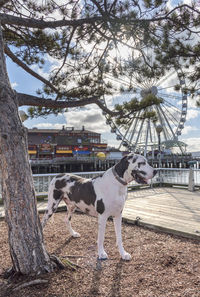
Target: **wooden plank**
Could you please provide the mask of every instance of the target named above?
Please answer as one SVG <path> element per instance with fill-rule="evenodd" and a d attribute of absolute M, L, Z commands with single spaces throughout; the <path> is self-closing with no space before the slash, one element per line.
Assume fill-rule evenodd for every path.
<path fill-rule="evenodd" d="M 124 220 L 140 226 L 145 226 L 149 228 L 158 230 L 191 238 L 200 239 L 200 192 L 188 192 L 187 190 L 159 188 L 155 190 L 154 189 L 135 191 L 128 193 L 128 199 L 126 202 L 124 210 L 122 215 Z"/>
<path fill-rule="evenodd" d="M 135 220 L 137 219 L 135 218 L 140 218 L 141 223 L 142 222 L 146 221 L 145 222 L 151 221 L 155 223 L 156 224 L 158 224 L 158 222 L 165 224 L 167 226 L 173 226 L 174 229 L 178 225 L 182 226 L 182 229 L 189 228 L 195 229 L 196 230 L 200 232 L 200 224 L 197 224 L 196 221 L 188 220 L 187 221 L 182 219 L 176 218 L 171 218 L 167 216 L 157 216 L 157 215 L 152 213 L 152 214 L 149 215 L 143 212 L 128 212 L 124 211 L 123 213 L 123 217 L 125 218 L 127 217 L 132 218 Z"/>
<path fill-rule="evenodd" d="M 193 220 L 197 222 L 200 222 L 200 216 L 199 212 L 195 211 L 191 211 L 187 209 L 175 208 L 170 208 L 172 207 L 167 208 L 157 207 L 159 208 L 153 207 L 149 207 L 147 208 L 141 207 L 138 205 L 130 206 L 129 204 L 128 207 L 126 205 L 125 209 L 133 212 L 141 212 L 141 211 L 148 214 L 151 213 L 153 213 L 159 216 L 167 216 L 173 218 L 179 218 L 185 220 L 189 219 Z"/>

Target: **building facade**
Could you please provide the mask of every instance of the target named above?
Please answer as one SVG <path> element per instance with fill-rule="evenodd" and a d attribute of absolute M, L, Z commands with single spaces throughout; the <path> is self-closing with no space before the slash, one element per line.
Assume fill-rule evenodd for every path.
<path fill-rule="evenodd" d="M 50 159 L 62 157 L 71 157 L 79 155 L 84 156 L 92 156 L 96 153 L 100 151 L 105 151 L 107 148 L 107 144 L 101 141 L 101 134 L 86 130 L 84 126 L 80 130 L 73 127 L 63 127 L 61 130 L 57 129 L 40 129 L 34 128 L 28 130 L 28 148 L 29 156 L 31 160 L 38 159 Z"/>

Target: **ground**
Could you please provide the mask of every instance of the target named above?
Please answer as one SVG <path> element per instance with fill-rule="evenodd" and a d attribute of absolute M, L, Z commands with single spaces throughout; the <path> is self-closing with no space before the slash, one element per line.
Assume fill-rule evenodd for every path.
<path fill-rule="evenodd" d="M 49 221 L 45 227 L 44 236 L 47 249 L 50 253 L 53 253 L 62 259 L 68 259 L 78 265 L 75 271 L 68 268 L 63 270 L 58 270 L 53 273 L 39 277 L 48 281 L 48 283 L 37 285 L 16 291 L 11 294 L 7 287 L 6 281 L 0 276 L 0 297 L 7 297 L 11 296 L 20 297 L 63 297 L 67 296 L 74 297 L 104 296 L 109 297 L 200 297 L 200 249 L 199 242 L 153 231 L 133 225 L 123 224 L 123 239 L 125 248 L 132 256 L 132 260 L 127 262 L 120 259 L 118 251 L 116 247 L 114 229 L 112 221 L 108 221 L 105 240 L 105 249 L 109 256 L 109 260 L 101 261 L 97 261 L 97 250 L 96 246 L 97 230 L 97 222 L 95 218 L 80 214 L 75 214 L 72 219 L 72 224 L 74 229 L 81 234 L 81 238 L 71 238 L 65 226 L 64 219 L 65 213 L 57 213 L 54 217 L 54 221 Z M 5 222 L 1 220 L 0 225 L 1 234 L 0 249 L 0 273 L 2 274 L 11 264 L 8 247 L 7 236 L 7 230 Z"/>

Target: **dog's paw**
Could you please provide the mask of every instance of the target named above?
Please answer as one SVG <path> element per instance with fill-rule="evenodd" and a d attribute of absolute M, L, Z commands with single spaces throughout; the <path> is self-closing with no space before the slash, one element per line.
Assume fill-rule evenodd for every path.
<path fill-rule="evenodd" d="M 100 260 L 104 260 L 108 259 L 108 256 L 106 252 L 104 251 L 100 253 L 99 252 L 98 259 Z"/>
<path fill-rule="evenodd" d="M 72 235 L 72 237 L 77 238 L 81 236 L 78 232 L 74 232 L 70 235 Z"/>
<path fill-rule="evenodd" d="M 122 256 L 121 254 L 122 259 L 128 261 L 132 260 L 131 259 L 131 255 L 129 253 L 125 252 L 124 252 Z"/>

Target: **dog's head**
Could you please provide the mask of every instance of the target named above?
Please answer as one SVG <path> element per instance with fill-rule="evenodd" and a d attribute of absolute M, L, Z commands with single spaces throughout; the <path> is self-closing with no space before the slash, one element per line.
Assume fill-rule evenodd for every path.
<path fill-rule="evenodd" d="M 146 158 L 141 155 L 132 153 L 131 153 L 123 157 L 119 163 L 115 165 L 115 169 L 118 175 L 122 178 L 128 183 L 134 180 L 138 183 L 141 184 L 148 184 L 150 180 L 151 179 L 155 176 L 157 172 L 154 168 L 149 165 L 146 159 Z"/>

